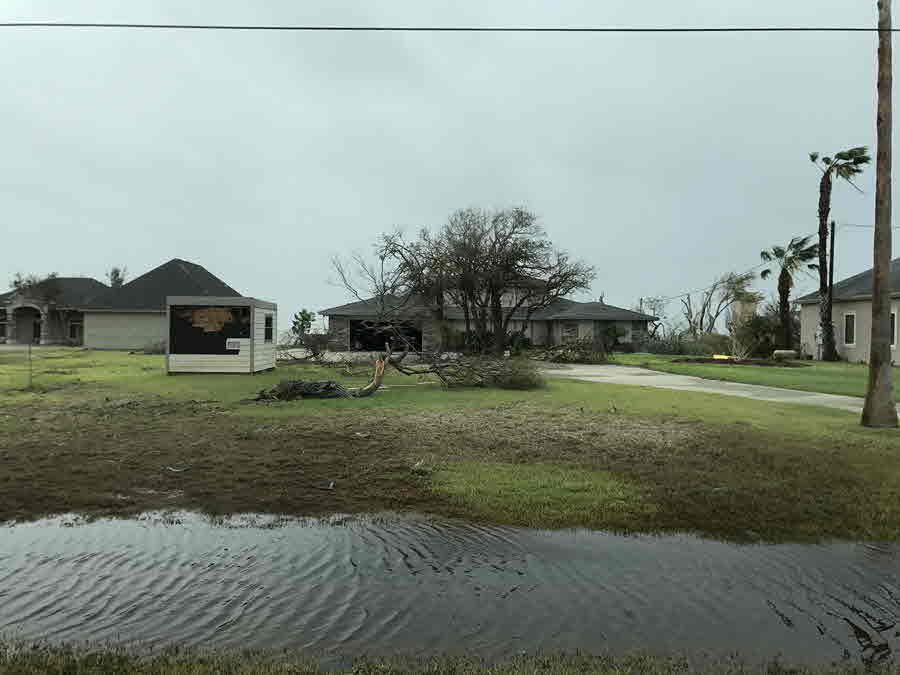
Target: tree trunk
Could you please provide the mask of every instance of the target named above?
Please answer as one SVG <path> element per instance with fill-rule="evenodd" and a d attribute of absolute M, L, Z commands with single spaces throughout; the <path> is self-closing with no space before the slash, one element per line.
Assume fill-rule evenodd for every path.
<path fill-rule="evenodd" d="M 779 314 L 782 331 L 782 340 L 783 348 L 789 350 L 793 348 L 793 334 L 790 317 L 790 302 L 789 298 L 792 284 L 792 281 L 789 273 L 786 269 L 782 268 L 779 277 L 778 287 L 779 297 Z"/>
<path fill-rule="evenodd" d="M 823 344 L 822 358 L 826 361 L 837 361 L 839 357 L 836 348 L 832 315 L 832 304 L 828 283 L 829 275 L 828 271 L 830 262 L 827 257 L 829 232 L 828 223 L 832 190 L 832 171 L 829 166 L 824 173 L 820 182 L 820 195 L 818 212 L 819 220 L 819 245 L 818 249 L 819 263 L 819 273 L 820 321 Z"/>
<path fill-rule="evenodd" d="M 889 276 L 892 247 L 891 214 L 892 124 L 892 44 L 890 0 L 878 0 L 879 20 L 878 80 L 876 176 L 872 324 L 868 387 L 861 421 L 862 425 L 872 427 L 898 427 L 896 403 L 892 385 L 892 371 L 890 349 L 890 295 Z"/>
<path fill-rule="evenodd" d="M 493 332 L 492 348 L 495 356 L 500 357 L 504 356 L 506 339 L 506 332 L 503 319 L 503 313 L 502 306 L 499 301 L 492 303 L 491 312 L 491 317 Z"/>
<path fill-rule="evenodd" d="M 444 304 L 438 304 L 431 310 L 432 320 L 432 337 L 433 343 L 430 347 L 429 351 L 439 354 L 445 352 L 445 344 L 446 326 Z"/>

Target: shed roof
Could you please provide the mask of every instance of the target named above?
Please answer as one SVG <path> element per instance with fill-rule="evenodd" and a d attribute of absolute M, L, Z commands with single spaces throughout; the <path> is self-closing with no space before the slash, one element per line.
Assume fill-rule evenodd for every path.
<path fill-rule="evenodd" d="M 833 293 L 833 301 L 861 300 L 871 299 L 873 290 L 874 269 L 870 269 L 834 284 Z M 900 257 L 890 262 L 889 285 L 891 295 L 900 295 Z M 819 302 L 819 293 L 815 292 L 801 297 L 796 301 L 802 304 L 811 304 Z"/>

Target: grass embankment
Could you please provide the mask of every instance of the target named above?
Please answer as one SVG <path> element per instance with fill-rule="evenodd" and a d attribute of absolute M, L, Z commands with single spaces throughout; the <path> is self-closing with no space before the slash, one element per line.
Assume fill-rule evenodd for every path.
<path fill-rule="evenodd" d="M 791 367 L 678 363 L 672 361 L 692 357 L 635 353 L 635 354 L 615 354 L 615 362 L 624 365 L 639 366 L 654 370 L 715 380 L 761 385 L 813 392 L 865 397 L 868 378 L 868 365 L 843 362 L 802 361 L 802 367 Z M 900 371 L 895 369 L 895 393 L 900 403 L 900 379 L 897 375 Z"/>
<path fill-rule="evenodd" d="M 164 376 L 161 357 L 85 351 L 39 351 L 36 363 L 35 391 L 22 391 L 21 355 L 0 352 L 0 519 L 28 519 L 69 510 L 95 516 L 128 515 L 150 509 L 185 508 L 220 514 L 245 511 L 305 515 L 405 510 L 536 527 L 582 526 L 633 532 L 679 530 L 739 539 L 795 540 L 829 536 L 883 539 L 900 538 L 900 433 L 860 428 L 856 415 L 819 407 L 782 405 L 714 395 L 560 380 L 536 391 L 466 390 L 443 392 L 438 386 L 391 373 L 386 388 L 370 398 L 354 400 L 312 400 L 271 404 L 241 402 L 282 377 L 337 378 L 351 385 L 366 381 L 366 369 L 348 377 L 337 370 L 295 365 L 259 376 Z"/>
<path fill-rule="evenodd" d="M 695 662 L 681 658 L 664 658 L 645 656 L 537 656 L 523 657 L 500 664 L 490 664 L 480 661 L 448 658 L 405 662 L 361 661 L 348 668 L 326 671 L 311 662 L 289 654 L 270 655 L 250 653 L 237 655 L 205 654 L 190 650 L 174 651 L 151 657 L 141 657 L 125 650 L 73 649 L 64 647 L 18 648 L 0 643 L 0 675 L 317 675 L 326 673 L 356 675 L 522 675 L 539 673 L 543 675 L 684 675 L 705 674 L 732 675 L 900 675 L 900 667 L 845 666 L 816 668 L 789 668 L 777 663 L 762 665 L 747 665 L 737 660 L 717 661 L 708 659 Z"/>

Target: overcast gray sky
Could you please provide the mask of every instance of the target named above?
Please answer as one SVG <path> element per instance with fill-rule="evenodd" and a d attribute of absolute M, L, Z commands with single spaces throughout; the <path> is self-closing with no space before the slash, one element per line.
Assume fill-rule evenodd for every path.
<path fill-rule="evenodd" d="M 300 306 L 318 310 L 349 300 L 332 282 L 331 255 L 368 248 L 380 232 L 440 225 L 456 207 L 525 205 L 537 213 L 554 241 L 599 269 L 592 295 L 626 308 L 645 295 L 672 295 L 757 263 L 759 250 L 816 230 L 818 171 L 807 161 L 809 151 L 830 152 L 875 142 L 875 36 L 871 34 L 450 34 L 270 33 L 5 29 L 0 44 L 0 125 L 4 129 L 0 170 L 2 205 L 0 282 L 19 272 L 102 277 L 110 265 L 125 264 L 132 278 L 175 256 L 200 263 L 243 293 L 279 302 L 282 329 Z M 6 1 L 0 20 L 262 23 L 587 26 L 876 25 L 875 1 L 817 0 L 571 1 L 333 1 L 79 1 Z M 837 185 L 833 213 L 838 222 L 873 223 L 874 168 L 858 181 L 865 194 Z M 871 267 L 872 230 L 849 228 L 838 235 L 837 279 Z"/>

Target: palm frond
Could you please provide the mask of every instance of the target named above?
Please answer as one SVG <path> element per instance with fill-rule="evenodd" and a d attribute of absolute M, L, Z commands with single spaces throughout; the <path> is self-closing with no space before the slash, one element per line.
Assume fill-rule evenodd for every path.
<path fill-rule="evenodd" d="M 799 251 L 809 246 L 809 242 L 812 238 L 812 235 L 808 235 L 806 236 L 796 237 L 792 239 L 788 246 L 788 249 L 794 251 Z"/>
<path fill-rule="evenodd" d="M 760 257 L 763 262 L 772 262 L 773 258 L 773 257 L 770 251 L 766 250 L 760 252 Z"/>
<path fill-rule="evenodd" d="M 823 161 L 824 164 L 828 165 L 832 164 L 832 158 L 830 157 L 823 157 L 822 161 Z"/>
<path fill-rule="evenodd" d="M 786 257 L 786 252 L 784 248 L 780 246 L 773 246 L 771 250 L 774 257 L 778 260 L 782 260 Z"/>
<path fill-rule="evenodd" d="M 818 161 L 819 157 L 820 156 L 818 152 L 811 152 L 813 153 L 809 153 L 809 158 L 811 162 L 815 163 Z"/>
<path fill-rule="evenodd" d="M 763 269 L 760 273 L 761 280 L 762 279 L 768 279 L 771 274 L 772 270 L 768 268 L 767 269 Z"/>

